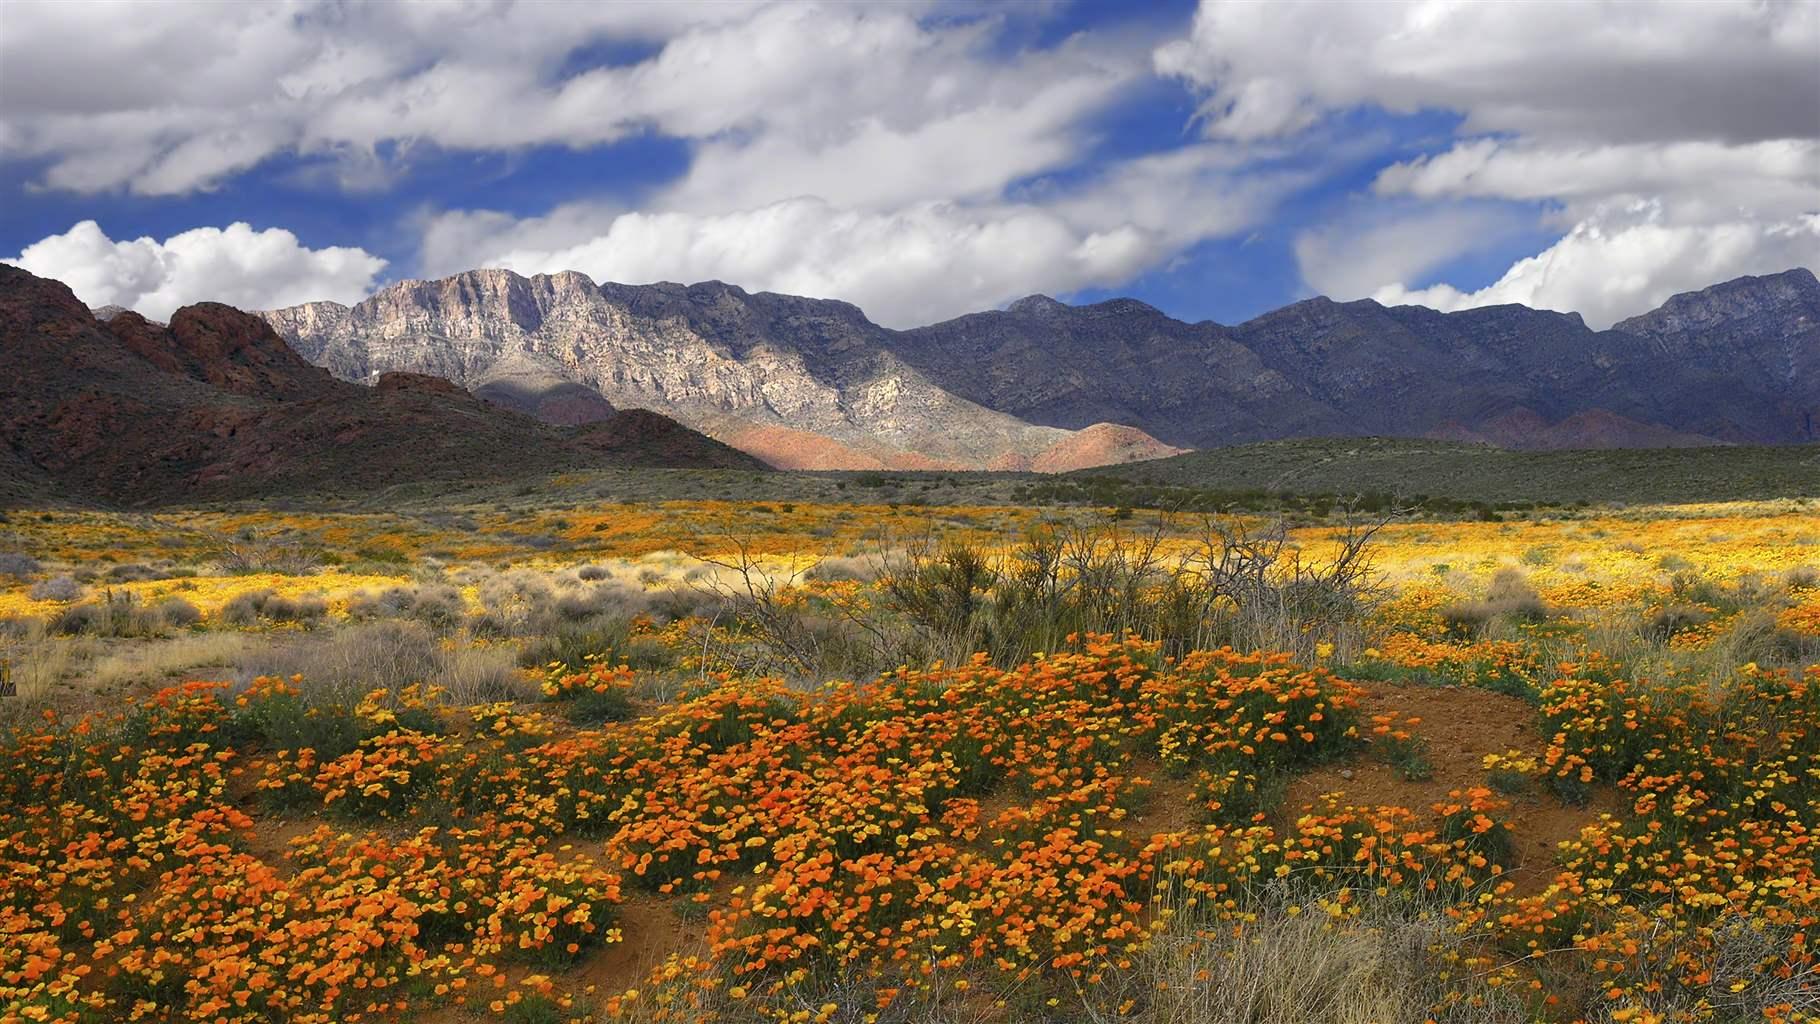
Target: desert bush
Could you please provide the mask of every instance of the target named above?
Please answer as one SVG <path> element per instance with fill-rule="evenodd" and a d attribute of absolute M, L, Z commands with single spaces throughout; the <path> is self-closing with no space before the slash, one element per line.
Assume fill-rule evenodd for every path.
<path fill-rule="evenodd" d="M 465 610 L 465 602 L 459 590 L 446 584 L 435 584 L 417 587 L 412 593 L 404 614 L 435 629 L 447 631 L 460 623 Z"/>
<path fill-rule="evenodd" d="M 109 568 L 104 577 L 110 582 L 139 582 L 165 578 L 160 570 L 148 565 L 134 562 L 116 565 Z"/>
<path fill-rule="evenodd" d="M 1645 624 L 1645 635 L 1656 642 L 1664 642 L 1679 634 L 1711 622 L 1712 614 L 1700 605 L 1672 604 L 1659 609 L 1650 615 Z"/>
<path fill-rule="evenodd" d="M 394 586 L 376 594 L 366 591 L 360 591 L 349 597 L 346 603 L 347 616 L 355 621 L 367 621 L 402 616 L 409 607 L 413 598 L 412 590 Z"/>
<path fill-rule="evenodd" d="M 84 589 L 75 579 L 68 575 L 59 575 L 38 583 L 31 588 L 29 595 L 32 599 L 42 601 L 73 602 L 82 597 Z"/>
<path fill-rule="evenodd" d="M 880 559 L 848 556 L 830 556 L 820 560 L 804 573 L 805 579 L 816 581 L 833 582 L 845 581 L 868 582 L 879 577 L 882 566 Z"/>
<path fill-rule="evenodd" d="M 578 578 L 584 581 L 598 581 L 612 579 L 612 573 L 604 567 L 590 564 L 580 567 L 577 571 Z"/>
<path fill-rule="evenodd" d="M 182 621 L 184 610 L 163 605 L 149 606 L 140 601 L 131 592 L 111 591 L 104 593 L 101 599 L 67 607 L 53 620 L 52 630 L 60 634 L 119 638 L 160 636 L 172 627 L 186 627 L 191 623 Z M 182 602 L 193 613 L 194 607 Z"/>
<path fill-rule="evenodd" d="M 1795 567 L 1787 570 L 1783 577 L 1784 584 L 1791 590 L 1803 590 L 1820 588 L 1820 567 L 1806 565 Z"/>
<path fill-rule="evenodd" d="M 533 698 L 536 689 L 524 680 L 513 664 L 513 651 L 502 647 L 478 647 L 457 641 L 442 641 L 423 623 L 408 621 L 382 621 L 354 624 L 309 635 L 292 642 L 248 653 L 238 664 L 238 678 L 302 676 L 305 691 L 345 703 L 377 688 L 394 694 L 413 684 L 442 686 L 452 699 L 470 703 Z"/>
<path fill-rule="evenodd" d="M 315 624 L 324 619 L 327 613 L 326 601 L 315 595 L 293 598 L 282 595 L 271 589 L 242 592 L 226 602 L 217 614 L 219 620 L 228 624 L 240 626 L 253 626 L 262 621 L 278 623 Z"/>
<path fill-rule="evenodd" d="M 591 586 L 562 591 L 555 599 L 552 609 L 557 619 L 566 622 L 578 622 L 606 615 L 628 618 L 644 610 L 646 602 L 643 590 L 615 584 L 597 584 Z"/>
<path fill-rule="evenodd" d="M 1551 615 L 1547 606 L 1522 572 L 1513 568 L 1506 568 L 1498 571 L 1493 577 L 1482 600 L 1453 603 L 1442 608 L 1440 614 L 1448 633 L 1457 636 L 1474 636 L 1498 620 L 1517 622 L 1541 622 Z"/>
<path fill-rule="evenodd" d="M 268 573 L 287 575 L 307 575 L 316 571 L 323 563 L 323 554 L 320 549 L 295 540 L 272 536 L 262 536 L 249 528 L 220 543 L 213 552 L 213 559 L 225 575 L 250 575 Z"/>
<path fill-rule="evenodd" d="M 957 664 L 980 650 L 1001 666 L 1019 663 L 1035 652 L 1061 649 L 1073 635 L 1139 636 L 1159 640 L 1170 655 L 1230 645 L 1245 650 L 1283 650 L 1311 662 L 1322 648 L 1357 650 L 1378 592 L 1369 557 L 1368 542 L 1385 520 L 1349 524 L 1336 534 L 1336 552 L 1324 561 L 1307 558 L 1290 541 L 1282 521 L 1257 528 L 1238 520 L 1205 518 L 1187 546 L 1169 543 L 1176 524 L 1160 516 L 1139 530 L 1118 521 L 1035 527 L 1005 553 L 955 540 L 886 538 L 876 559 L 878 599 L 869 610 L 802 596 L 803 571 L 769 570 L 744 539 L 731 538 L 732 554 L 702 556 L 722 572 L 700 587 L 753 632 L 772 655 L 772 668 L 802 678 L 850 675 L 936 660 Z"/>
<path fill-rule="evenodd" d="M 40 569 L 40 563 L 34 558 L 21 552 L 0 552 L 0 576 L 10 575 L 14 577 L 21 578 L 37 573 Z"/>

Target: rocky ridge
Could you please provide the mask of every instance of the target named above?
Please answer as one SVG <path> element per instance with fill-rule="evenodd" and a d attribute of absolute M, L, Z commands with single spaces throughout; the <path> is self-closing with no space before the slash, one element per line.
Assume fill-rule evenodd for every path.
<path fill-rule="evenodd" d="M 952 394 L 890 349 L 889 335 L 850 304 L 747 291 L 716 282 L 694 285 L 600 286 L 577 272 L 525 277 L 503 270 L 476 270 L 440 280 L 400 282 L 351 307 L 321 301 L 262 314 L 302 355 L 346 380 L 365 381 L 388 369 L 439 375 L 482 393 L 510 367 L 531 362 L 544 370 L 538 394 L 554 394 L 561 385 L 586 388 L 612 407 L 649 407 L 782 467 L 959 469 L 1063 464 L 1071 429 L 1035 425 Z M 1136 456 L 1173 453 L 1174 449 L 1132 438 L 1117 451 Z M 539 406 L 520 401 L 512 407 L 533 411 Z"/>
<path fill-rule="evenodd" d="M 583 423 L 610 407 L 649 406 L 783 468 L 1064 469 L 1282 437 L 1375 435 L 1464 439 L 1518 448 L 1605 447 L 1804 442 L 1820 439 L 1820 283 L 1804 268 L 1675 296 L 1656 311 L 1595 332 L 1577 316 L 1507 304 L 1455 312 L 1313 298 L 1233 326 L 1179 321 L 1131 298 L 1073 307 L 1044 296 L 904 332 L 880 328 L 849 303 L 744 291 L 721 283 L 598 286 L 579 272 L 525 277 L 497 269 L 392 285 L 353 307 L 317 302 L 263 314 L 300 353 L 343 379 L 369 381 L 387 369 L 434 374 L 546 420 Z"/>
<path fill-rule="evenodd" d="M 657 465 L 761 469 L 763 464 L 653 413 L 622 413 L 578 431 L 564 430 L 484 402 L 440 376 L 387 373 L 370 388 L 344 382 L 298 356 L 262 318 L 208 302 L 178 309 L 166 328 L 127 311 L 99 321 L 64 285 L 0 264 L 0 467 L 15 483 L 0 488 L 0 499 L 15 501 L 55 497 L 127 506 L 292 493 L 355 492 L 415 480 L 513 478 L 532 473 L 598 466 Z"/>

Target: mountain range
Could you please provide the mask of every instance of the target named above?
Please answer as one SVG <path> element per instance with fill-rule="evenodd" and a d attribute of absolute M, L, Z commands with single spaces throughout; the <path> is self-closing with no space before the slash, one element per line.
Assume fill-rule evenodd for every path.
<path fill-rule="evenodd" d="M 1233 326 L 1179 321 L 1132 298 L 1075 306 L 1042 296 L 908 331 L 882 328 L 849 303 L 743 290 L 726 284 L 597 285 L 579 272 L 525 277 L 498 268 L 392 285 L 354 306 L 316 302 L 260 314 L 305 358 L 352 382 L 401 370 L 445 378 L 485 398 L 555 423 L 584 423 L 627 407 L 649 408 L 782 468 L 964 468 L 1061 470 L 1159 457 L 1183 450 L 1304 436 L 1400 436 L 1475 441 L 1515 448 L 1578 448 L 1801 443 L 1820 437 L 1820 280 L 1800 268 L 1677 295 L 1656 310 L 1595 332 L 1576 315 L 1505 305 L 1445 313 L 1425 308 L 1311 298 Z"/>
<path fill-rule="evenodd" d="M 517 477 L 532 472 L 621 465 L 763 469 L 757 460 L 643 409 L 611 412 L 580 427 L 557 427 L 475 397 L 437 376 L 383 373 L 370 388 L 342 381 L 300 358 L 259 316 L 207 302 L 178 309 L 167 326 L 118 309 L 102 321 L 64 285 L 0 263 L 0 501 L 17 502 L 54 497 L 132 506 L 190 499 L 267 497 L 274 494 L 369 491 L 405 481 Z"/>

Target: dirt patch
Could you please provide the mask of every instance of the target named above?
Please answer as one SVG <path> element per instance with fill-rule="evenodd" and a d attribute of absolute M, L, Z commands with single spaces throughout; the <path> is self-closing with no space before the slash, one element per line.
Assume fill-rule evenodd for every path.
<path fill-rule="evenodd" d="M 1150 779 L 1153 784 L 1142 807 L 1131 819 L 1133 826 L 1146 835 L 1182 832 L 1195 828 L 1205 817 L 1205 807 L 1194 797 L 1194 779 L 1170 777 L 1158 761 L 1141 759 L 1133 763 L 1130 773 Z"/>
<path fill-rule="evenodd" d="M 1360 702 L 1361 718 L 1368 730 L 1372 716 L 1395 713 L 1401 721 L 1414 716 L 1421 721 L 1410 731 L 1425 740 L 1432 773 L 1428 779 L 1406 780 L 1397 768 L 1377 760 L 1369 747 L 1352 759 L 1328 765 L 1291 782 L 1282 808 L 1285 823 L 1312 809 L 1318 798 L 1331 793 L 1343 794 L 1346 803 L 1403 806 L 1424 814 L 1447 799 L 1449 791 L 1485 784 L 1484 756 L 1515 750 L 1540 756 L 1548 742 L 1536 729 L 1536 710 L 1519 699 L 1469 686 L 1425 687 L 1370 683 Z M 1507 874 L 1520 892 L 1540 891 L 1554 875 L 1554 853 L 1559 843 L 1574 838 L 1603 812 L 1615 812 L 1622 803 L 1610 788 L 1600 788 L 1586 807 L 1571 807 L 1547 792 L 1515 797 L 1505 819 L 1516 841 L 1518 863 Z"/>
<path fill-rule="evenodd" d="M 670 955 L 703 944 L 703 929 L 683 921 L 675 912 L 670 902 L 651 895 L 636 894 L 616 909 L 622 941 L 595 950 L 562 976 L 573 990 L 606 996 L 642 986 L 652 969 Z"/>

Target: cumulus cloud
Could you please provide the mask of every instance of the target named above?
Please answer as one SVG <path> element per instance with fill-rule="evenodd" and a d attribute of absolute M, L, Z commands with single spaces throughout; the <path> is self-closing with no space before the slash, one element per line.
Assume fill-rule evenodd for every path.
<path fill-rule="evenodd" d="M 148 195 L 204 190 L 281 152 L 360 165 L 393 148 L 428 143 L 448 149 L 500 151 L 542 144 L 582 148 L 649 131 L 700 142 L 698 194 L 717 195 L 732 181 L 744 191 L 730 203 L 751 205 L 752 190 L 773 193 L 795 174 L 827 166 L 812 156 L 846 149 L 842 162 L 859 170 L 847 184 L 890 176 L 895 192 L 926 199 L 933 181 L 986 190 L 1075 154 L 1081 141 L 1071 126 L 1143 67 L 1142 49 L 1062 46 L 1009 57 L 994 49 L 996 19 L 923 21 L 918 5 L 709 4 L 340 4 L 317 0 L 242 5 L 138 4 L 126 9 L 16 0 L 0 43 L 0 90 L 8 113 L 0 154 L 45 159 L 44 185 L 83 192 L 122 188 Z M 601 64 L 590 50 L 619 44 L 649 47 L 643 59 Z M 833 187 L 840 179 L 822 172 L 804 182 L 810 189 Z M 739 180 L 738 168 L 770 168 L 756 185 Z"/>
<path fill-rule="evenodd" d="M 1422 279 L 1435 269 L 1466 254 L 1504 243 L 1527 227 L 1527 218 L 1518 211 L 1487 204 L 1405 208 L 1396 205 L 1368 206 L 1339 221 L 1299 233 L 1294 243 L 1294 252 L 1303 281 L 1322 294 L 1341 300 L 1364 298 L 1393 283 Z"/>
<path fill-rule="evenodd" d="M 1155 255 L 1151 242 L 1135 230 L 1085 231 L 1050 212 L 1030 206 L 971 208 L 943 202 L 918 204 L 883 214 L 842 209 L 815 198 L 799 198 L 728 214 L 628 213 L 615 218 L 603 234 L 565 249 L 508 251 L 490 263 L 528 274 L 578 268 L 598 281 L 639 282 L 717 278 L 753 289 L 844 299 L 860 305 L 876 322 L 908 327 L 989 306 L 1030 290 L 1034 281 L 1062 290 L 1123 281 Z"/>
<path fill-rule="evenodd" d="M 1200 240 L 1249 229 L 1268 216 L 1283 198 L 1309 181 L 1312 172 L 1256 168 L 1226 146 L 1205 145 L 1115 164 L 1071 187 L 1038 187 L 1031 196 L 887 203 L 796 196 L 742 208 L 703 212 L 659 195 L 647 210 L 631 211 L 575 203 L 529 219 L 483 210 L 448 211 L 427 221 L 420 262 L 431 275 L 479 265 L 507 267 L 526 274 L 578 270 L 601 282 L 720 279 L 746 287 L 855 302 L 876 322 L 895 327 L 915 326 L 986 308 L 1035 291 L 1065 292 L 1118 285 Z"/>
<path fill-rule="evenodd" d="M 1155 51 L 1155 68 L 1185 81 L 1203 96 L 1197 116 L 1209 137 L 1249 141 L 1294 136 L 1335 112 L 1369 105 L 1399 113 L 1449 109 L 1462 116 L 1455 141 L 1444 149 L 1391 165 L 1375 178 L 1372 193 L 1413 213 L 1391 221 L 1376 213 L 1305 233 L 1296 247 L 1305 280 L 1316 288 L 1451 308 L 1497 302 L 1523 302 L 1580 312 L 1597 325 L 1643 311 L 1673 293 L 1736 276 L 1816 263 L 1812 228 L 1820 200 L 1820 5 L 1808 0 L 1774 3 L 1650 3 L 1553 5 L 1540 17 L 1534 5 L 1383 0 L 1338 4 L 1297 0 L 1271 5 L 1203 0 L 1190 34 Z M 1501 203 L 1565 234 L 1545 251 L 1517 262 L 1485 288 L 1409 287 L 1471 242 L 1469 224 L 1450 212 L 1465 204 Z"/>
<path fill-rule="evenodd" d="M 353 302 L 368 292 L 387 262 L 358 248 L 307 248 L 289 231 L 276 228 L 257 230 L 240 221 L 223 228 L 193 228 L 160 241 L 148 237 L 116 241 L 111 238 L 91 219 L 28 246 L 17 256 L 3 261 L 66 284 L 90 306 L 119 305 L 163 321 L 177 308 L 198 301 L 219 301 L 254 311 L 323 298 Z"/>
<path fill-rule="evenodd" d="M 1685 3 L 1674 0 L 1549 5 L 1542 13 L 1528 3 L 1370 0 L 1342 4 L 1313 0 L 1261 4 L 1240 0 L 1202 0 L 1189 36 L 1158 48 L 1154 62 L 1160 72 L 1180 77 L 1204 93 L 1200 116 L 1209 135 L 1254 139 L 1298 131 L 1328 112 L 1371 104 L 1404 114 L 1437 107 L 1463 112 L 1467 134 L 1510 133 L 1616 142 L 1709 139 L 1732 144 L 1813 135 L 1820 124 L 1820 60 L 1820 12 L 1811 2 Z"/>
<path fill-rule="evenodd" d="M 1620 208 L 1599 211 L 1574 226 L 1565 237 L 1537 255 L 1518 261 L 1496 283 L 1469 293 L 1444 284 L 1421 289 L 1387 285 L 1371 297 L 1387 304 L 1412 304 L 1447 310 L 1506 303 L 1580 313 L 1590 326 L 1600 330 L 1625 317 L 1654 308 L 1675 293 L 1699 289 L 1736 276 L 1781 272 L 1795 266 L 1820 267 L 1820 213 L 1768 224 L 1751 221 L 1676 224 L 1659 203 L 1639 201 Z"/>

